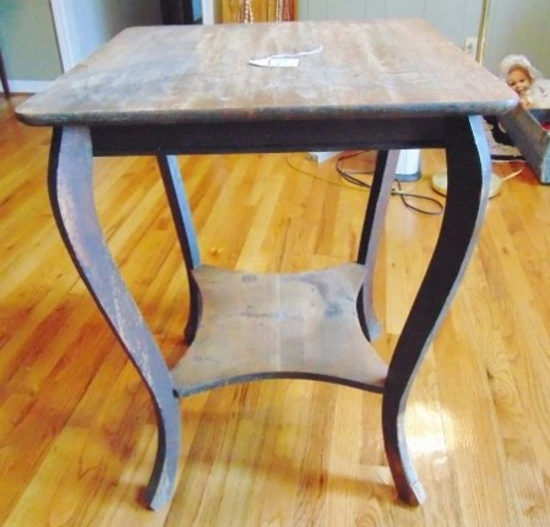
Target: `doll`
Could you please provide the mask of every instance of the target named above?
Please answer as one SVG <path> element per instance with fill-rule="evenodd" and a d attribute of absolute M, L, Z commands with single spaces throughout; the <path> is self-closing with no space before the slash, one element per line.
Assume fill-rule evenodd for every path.
<path fill-rule="evenodd" d="M 507 83 L 519 96 L 521 105 L 526 108 L 534 108 L 545 104 L 548 99 L 548 95 L 540 82 L 542 76 L 539 71 L 534 68 L 530 62 L 524 55 L 509 55 L 503 59 L 500 65 L 500 73 Z"/>

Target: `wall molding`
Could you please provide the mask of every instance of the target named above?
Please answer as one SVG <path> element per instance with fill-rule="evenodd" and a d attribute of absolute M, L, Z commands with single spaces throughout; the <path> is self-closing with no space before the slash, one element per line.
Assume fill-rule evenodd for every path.
<path fill-rule="evenodd" d="M 22 80 L 13 80 L 9 79 L 9 87 L 10 91 L 14 94 L 20 93 L 25 94 L 33 94 L 42 91 L 46 89 L 51 85 L 53 81 Z M 3 94 L 3 90 L 0 90 L 1 91 Z"/>
<path fill-rule="evenodd" d="M 68 11 L 66 5 L 66 0 L 50 0 L 50 5 L 54 23 L 54 28 L 58 43 L 58 47 L 64 73 L 67 71 L 77 62 L 76 56 L 78 51 L 75 48 L 75 38 L 70 29 L 73 25 L 68 18 Z"/>

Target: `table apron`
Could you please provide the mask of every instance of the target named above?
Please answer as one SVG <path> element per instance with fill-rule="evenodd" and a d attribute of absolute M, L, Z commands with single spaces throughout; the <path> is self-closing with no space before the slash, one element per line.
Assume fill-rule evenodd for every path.
<path fill-rule="evenodd" d="M 468 117 L 428 117 L 422 118 L 387 119 L 297 120 L 250 122 L 193 123 L 122 125 L 94 125 L 90 126 L 94 156 L 182 154 L 269 153 L 304 151 L 378 150 L 445 147 L 452 138 L 453 123 Z"/>

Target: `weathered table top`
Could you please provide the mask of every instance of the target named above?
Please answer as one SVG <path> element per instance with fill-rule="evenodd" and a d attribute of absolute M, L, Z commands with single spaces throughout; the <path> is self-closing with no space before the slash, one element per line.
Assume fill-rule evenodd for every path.
<path fill-rule="evenodd" d="M 18 117 L 28 124 L 36 125 L 154 123 L 258 121 L 268 119 L 382 118 L 445 115 L 500 114 L 516 105 L 516 96 L 507 86 L 421 19 L 390 19 L 386 20 L 337 22 L 302 22 L 242 25 L 140 27 L 125 30 L 83 63 L 55 81 L 50 88 L 30 99 L 17 109 Z M 312 51 L 320 46 L 322 51 L 300 57 L 299 66 L 294 68 L 267 68 L 250 65 L 249 60 L 276 54 Z"/>

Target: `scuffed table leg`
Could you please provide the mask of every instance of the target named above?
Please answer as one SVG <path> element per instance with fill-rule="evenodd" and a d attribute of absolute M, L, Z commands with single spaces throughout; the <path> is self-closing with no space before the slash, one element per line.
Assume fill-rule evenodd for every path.
<path fill-rule="evenodd" d="M 382 413 L 385 449 L 399 497 L 409 505 L 417 505 L 424 500 L 424 492 L 409 458 L 404 431 L 405 409 L 410 388 L 423 358 L 455 293 L 475 245 L 487 203 L 491 173 L 491 160 L 480 117 L 449 119 L 447 123 L 448 136 L 447 151 L 448 177 L 448 193 L 442 228 L 430 263 L 398 342 L 390 365 L 384 391 Z"/>
<path fill-rule="evenodd" d="M 158 425 L 158 449 L 154 468 L 146 493 L 146 499 L 151 508 L 156 509 L 168 502 L 173 495 L 180 443 L 180 413 L 177 395 L 169 372 L 162 356 L 136 305 L 130 295 L 111 257 L 101 231 L 93 200 L 92 147 L 88 129 L 80 127 L 67 127 L 54 130 L 50 157 L 49 178 L 50 199 L 59 230 L 76 267 L 106 319 L 148 388 L 154 404 Z"/>
<path fill-rule="evenodd" d="M 382 329 L 374 309 L 373 286 L 373 277 L 378 251 L 380 237 L 395 175 L 399 153 L 398 149 L 393 151 L 380 151 L 377 155 L 375 171 L 363 227 L 358 254 L 358 263 L 365 264 L 365 274 L 360 294 L 358 298 L 358 314 L 361 327 L 367 339 L 371 341 L 379 336 Z"/>
<path fill-rule="evenodd" d="M 191 213 L 176 156 L 158 155 L 157 158 L 167 197 L 176 229 L 181 250 L 186 270 L 189 287 L 189 295 L 190 303 L 188 320 L 184 332 L 185 343 L 193 343 L 200 320 L 202 311 L 202 301 L 199 289 L 192 272 L 201 262 L 196 233 Z"/>

